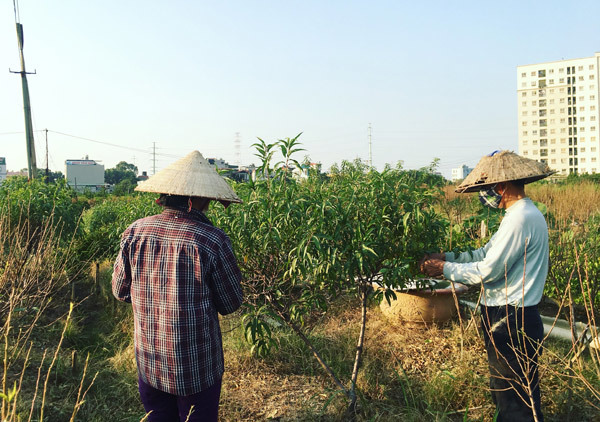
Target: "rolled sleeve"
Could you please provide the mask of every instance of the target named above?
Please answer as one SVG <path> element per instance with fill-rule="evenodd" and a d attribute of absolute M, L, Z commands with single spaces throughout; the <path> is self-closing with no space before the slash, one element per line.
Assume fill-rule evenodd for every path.
<path fill-rule="evenodd" d="M 131 303 L 131 284 L 132 278 L 131 273 L 131 269 L 128 256 L 128 245 L 126 241 L 122 240 L 120 250 L 115 261 L 112 278 L 112 290 L 114 297 L 123 302 Z"/>
<path fill-rule="evenodd" d="M 521 256 L 524 243 L 520 232 L 512 227 L 504 225 L 499 230 L 485 247 L 476 251 L 478 258 L 483 251 L 483 259 L 469 262 L 462 262 L 458 260 L 454 262 L 445 262 L 443 271 L 445 278 L 466 284 L 474 284 L 492 282 L 503 279 L 506 273 Z M 459 258 L 465 259 L 464 252 Z"/>
<path fill-rule="evenodd" d="M 241 306 L 243 299 L 243 295 L 241 285 L 242 276 L 237 263 L 229 238 L 226 238 L 224 242 L 221 244 L 215 259 L 212 275 L 213 302 L 217 310 L 220 314 L 225 315 L 232 313 Z"/>

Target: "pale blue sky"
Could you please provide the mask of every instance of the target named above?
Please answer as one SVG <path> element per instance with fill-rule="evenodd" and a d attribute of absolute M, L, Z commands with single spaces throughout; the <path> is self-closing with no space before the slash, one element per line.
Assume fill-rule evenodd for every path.
<path fill-rule="evenodd" d="M 516 65 L 590 56 L 600 49 L 600 1 L 424 1 L 420 2 L 374 1 L 140 1 L 20 0 L 20 19 L 24 27 L 27 70 L 39 72 L 29 78 L 35 130 L 49 129 L 49 168 L 64 171 L 64 159 L 88 156 L 111 167 L 123 159 L 151 172 L 151 146 L 156 141 L 158 169 L 196 148 L 205 155 L 235 162 L 234 133 L 240 132 L 242 164 L 258 163 L 249 146 L 259 137 L 270 141 L 304 132 L 300 139 L 313 161 L 321 161 L 325 168 L 343 159 L 368 158 L 367 127 L 372 122 L 373 162 L 377 167 L 403 160 L 407 168 L 425 167 L 436 157 L 441 159 L 440 171 L 449 177 L 451 168 L 463 164 L 474 165 L 482 155 L 496 149 L 517 149 Z M 0 156 L 6 156 L 9 170 L 27 167 L 20 78 L 7 70 L 18 70 L 19 62 L 12 0 L 0 3 L 0 70 L 0 148 Z M 36 132 L 37 166 L 45 167 L 44 133 Z M 122 146 L 126 149 L 66 136 L 57 132 Z"/>

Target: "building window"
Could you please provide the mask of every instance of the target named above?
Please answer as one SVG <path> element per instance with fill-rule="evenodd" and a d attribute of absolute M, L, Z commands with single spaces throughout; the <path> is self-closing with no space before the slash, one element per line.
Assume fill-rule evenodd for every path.
<path fill-rule="evenodd" d="M 591 121 L 595 121 L 596 120 L 596 116 L 591 116 L 590 119 Z"/>
<path fill-rule="evenodd" d="M 527 145 L 528 143 L 528 141 L 527 140 L 523 140 L 522 143 L 523 145 Z"/>
<path fill-rule="evenodd" d="M 581 147 L 580 150 L 580 152 L 585 153 L 585 147 Z"/>
<path fill-rule="evenodd" d="M 536 73 L 534 70 L 532 73 L 531 71 L 531 76 L 535 76 L 536 74 Z"/>
<path fill-rule="evenodd" d="M 596 79 L 595 78 L 595 75 L 591 74 L 590 76 L 589 74 L 589 79 L 592 80 Z"/>
<path fill-rule="evenodd" d="M 531 81 L 530 84 L 532 87 L 536 86 L 537 82 L 536 84 L 536 81 Z"/>
<path fill-rule="evenodd" d="M 549 79 L 549 84 L 552 84 L 550 85 L 554 84 L 554 79 Z"/>
<path fill-rule="evenodd" d="M 592 132 L 596 130 L 596 127 L 594 126 L 593 125 L 590 129 Z"/>
<path fill-rule="evenodd" d="M 593 70 L 594 69 L 594 65 L 592 64 L 593 65 L 589 65 L 589 70 Z"/>
<path fill-rule="evenodd" d="M 556 144 L 556 138 L 551 138 L 550 143 L 552 144 Z"/>
<path fill-rule="evenodd" d="M 555 113 L 555 109 L 550 109 L 550 114 L 554 114 Z"/>
<path fill-rule="evenodd" d="M 580 106 L 579 109 L 580 113 L 581 112 L 585 111 L 585 107 L 584 106 Z"/>
<path fill-rule="evenodd" d="M 578 70 L 581 71 L 583 70 L 583 66 L 578 66 Z"/>
<path fill-rule="evenodd" d="M 566 142 L 566 138 L 561 138 L 561 144 L 565 144 Z M 562 152 L 564 152 L 563 150 Z"/>
<path fill-rule="evenodd" d="M 546 147 L 548 144 L 547 139 L 540 139 L 540 147 Z"/>
<path fill-rule="evenodd" d="M 525 106 L 523 107 L 527 106 L 527 102 L 525 101 L 523 101 L 522 104 L 522 106 Z"/>
<path fill-rule="evenodd" d="M 533 140 L 532 143 L 533 145 L 537 145 L 538 143 L 538 141 L 537 140 Z"/>
<path fill-rule="evenodd" d="M 523 136 L 527 136 L 528 135 L 528 131 L 523 131 L 522 134 Z M 525 140 L 524 142 L 526 142 Z"/>
<path fill-rule="evenodd" d="M 537 105 L 537 101 L 535 100 L 532 101 L 532 106 L 536 106 Z"/>
<path fill-rule="evenodd" d="M 595 95 L 590 95 L 590 100 L 595 100 Z"/>
<path fill-rule="evenodd" d="M 555 149 L 551 149 L 550 152 L 551 154 L 555 154 L 556 152 L 556 150 Z"/>
<path fill-rule="evenodd" d="M 533 130 L 532 133 L 532 135 L 537 136 L 538 132 L 537 130 Z M 535 141 L 533 142 L 538 142 L 536 141 Z"/>
<path fill-rule="evenodd" d="M 564 78 L 559 78 L 559 83 L 563 84 L 565 80 Z"/>
<path fill-rule="evenodd" d="M 583 81 L 584 80 L 584 76 L 579 76 L 579 81 Z"/>
<path fill-rule="evenodd" d="M 539 106 L 541 107 L 545 107 L 546 105 L 546 100 L 544 99 L 539 101 Z"/>
<path fill-rule="evenodd" d="M 559 91 L 560 93 L 564 93 L 565 92 L 564 88 L 560 88 Z"/>
<path fill-rule="evenodd" d="M 526 87 L 526 82 L 522 82 L 521 86 L 524 88 Z"/>
<path fill-rule="evenodd" d="M 546 75 L 546 71 L 544 70 L 538 70 L 538 77 L 545 77 Z"/>
<path fill-rule="evenodd" d="M 554 104 L 554 99 L 550 99 L 549 102 L 549 104 Z"/>
<path fill-rule="evenodd" d="M 522 97 L 524 97 L 528 94 L 526 92 L 522 92 Z"/>
<path fill-rule="evenodd" d="M 522 114 L 522 116 L 527 116 L 528 112 L 527 111 L 523 111 Z"/>
<path fill-rule="evenodd" d="M 585 121 L 585 117 L 583 116 L 581 117 L 580 118 L 580 122 L 584 122 Z"/>
<path fill-rule="evenodd" d="M 537 110 L 533 110 L 532 113 L 533 116 L 537 116 Z"/>
<path fill-rule="evenodd" d="M 522 72 L 524 73 L 521 73 L 521 77 L 526 77 L 526 72 Z"/>
<path fill-rule="evenodd" d="M 548 155 L 548 150 L 546 149 L 541 149 L 540 152 L 540 156 L 545 157 L 549 156 Z"/>
<path fill-rule="evenodd" d="M 547 129 L 541 129 L 540 132 L 540 136 L 547 136 Z"/>
<path fill-rule="evenodd" d="M 559 73 L 564 73 L 564 68 L 559 68 Z"/>
<path fill-rule="evenodd" d="M 522 126 L 527 126 L 527 121 L 523 121 L 522 124 Z"/>
<path fill-rule="evenodd" d="M 528 151 L 526 150 L 524 150 L 523 153 L 523 155 L 528 155 Z"/>
<path fill-rule="evenodd" d="M 597 110 L 596 109 L 596 107 L 597 106 L 594 105 L 590 106 L 590 110 L 593 111 Z"/>
<path fill-rule="evenodd" d="M 590 90 L 594 90 L 595 89 L 595 85 L 591 85 L 589 86 Z"/>

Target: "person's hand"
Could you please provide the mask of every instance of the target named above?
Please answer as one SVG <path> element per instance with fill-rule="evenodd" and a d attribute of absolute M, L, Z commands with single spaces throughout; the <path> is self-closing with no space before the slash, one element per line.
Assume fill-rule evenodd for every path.
<path fill-rule="evenodd" d="M 421 272 L 425 273 L 424 264 L 426 260 L 433 259 L 438 260 L 445 261 L 445 253 L 442 252 L 440 253 L 425 254 L 419 262 L 419 268 Z"/>
<path fill-rule="evenodd" d="M 431 277 L 439 277 L 443 275 L 443 270 L 445 261 L 438 259 L 425 259 L 422 265 L 422 272 Z"/>

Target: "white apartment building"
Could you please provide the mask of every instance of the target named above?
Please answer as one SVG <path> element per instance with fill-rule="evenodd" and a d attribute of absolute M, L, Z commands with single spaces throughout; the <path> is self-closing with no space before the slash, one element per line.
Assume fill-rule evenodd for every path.
<path fill-rule="evenodd" d="M 573 173 L 600 173 L 600 90 L 599 83 L 600 53 L 596 53 L 593 57 L 517 66 L 518 124 L 519 154 L 547 164 L 562 175 Z"/>
<path fill-rule="evenodd" d="M 462 167 L 454 168 L 452 170 L 452 182 L 455 182 L 459 180 L 462 180 L 467 177 L 467 175 L 474 169 L 464 165 L 460 166 Z"/>

